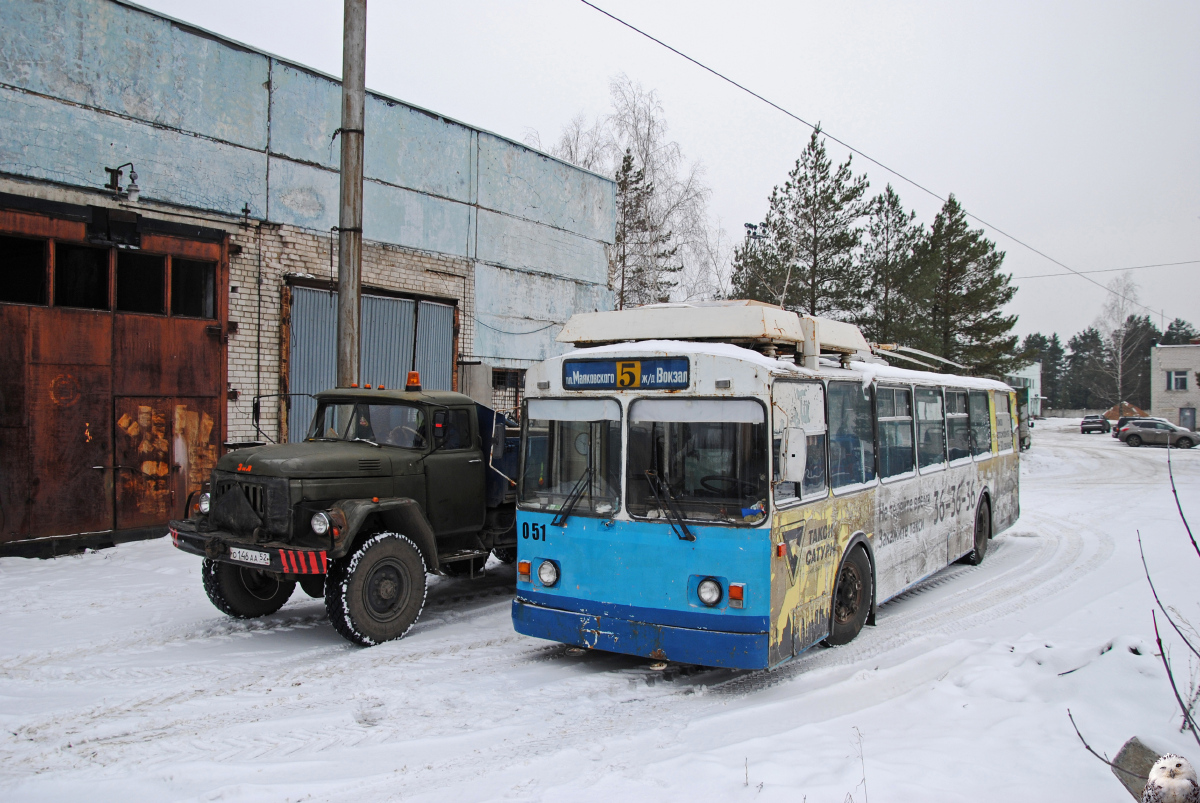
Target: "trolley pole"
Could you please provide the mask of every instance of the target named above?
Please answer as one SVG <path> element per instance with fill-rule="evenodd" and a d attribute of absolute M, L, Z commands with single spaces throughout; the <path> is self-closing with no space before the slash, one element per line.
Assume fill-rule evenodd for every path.
<path fill-rule="evenodd" d="M 360 344 L 364 137 L 366 15 L 366 0 L 344 0 L 340 181 L 337 344 L 337 387 L 346 387 L 359 382 Z"/>

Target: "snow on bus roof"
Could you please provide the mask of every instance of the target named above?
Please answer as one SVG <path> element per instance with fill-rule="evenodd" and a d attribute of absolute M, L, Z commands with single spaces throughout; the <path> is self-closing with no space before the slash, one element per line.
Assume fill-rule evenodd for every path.
<path fill-rule="evenodd" d="M 742 360 L 767 369 L 778 375 L 819 376 L 830 378 L 860 379 L 864 384 L 877 380 L 984 390 L 1012 390 L 1006 383 L 990 379 L 907 369 L 880 363 L 851 361 L 848 369 L 841 368 L 838 362 L 822 358 L 819 372 L 808 369 L 791 362 L 772 358 L 755 351 L 731 344 L 704 342 L 664 340 L 647 340 L 612 344 L 574 350 L 558 358 L 565 359 L 606 355 L 635 355 L 651 353 L 657 356 L 688 355 L 705 355 Z"/>

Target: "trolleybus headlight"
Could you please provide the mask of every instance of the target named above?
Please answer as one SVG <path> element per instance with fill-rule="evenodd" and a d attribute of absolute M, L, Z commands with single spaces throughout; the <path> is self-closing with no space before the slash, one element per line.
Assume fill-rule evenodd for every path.
<path fill-rule="evenodd" d="M 318 535 L 323 535 L 329 530 L 330 524 L 330 520 L 327 514 L 323 512 L 316 512 L 311 519 L 311 527 L 314 533 Z"/>
<path fill-rule="evenodd" d="M 210 512 L 211 502 L 211 496 L 209 492 L 201 493 L 198 499 L 198 509 L 200 513 L 206 515 Z"/>
<path fill-rule="evenodd" d="M 538 572 L 538 578 L 542 585 L 549 587 L 555 586 L 559 578 L 559 574 L 558 569 L 553 562 L 549 560 L 545 560 L 539 565 Z"/>
<path fill-rule="evenodd" d="M 712 578 L 706 578 L 700 582 L 697 588 L 697 593 L 700 600 L 706 605 L 711 607 L 716 605 L 722 600 L 722 590 L 719 582 Z"/>

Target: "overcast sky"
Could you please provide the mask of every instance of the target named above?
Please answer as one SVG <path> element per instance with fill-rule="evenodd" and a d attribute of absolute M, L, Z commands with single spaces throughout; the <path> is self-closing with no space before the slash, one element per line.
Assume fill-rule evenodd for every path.
<path fill-rule="evenodd" d="M 954 192 L 966 209 L 1079 271 L 1200 259 L 1200 3 L 1104 2 L 753 2 L 597 0 L 597 4 L 749 87 L 943 196 Z M 712 212 L 732 236 L 741 238 L 743 223 L 761 220 L 771 187 L 783 181 L 811 132 L 794 121 L 574 0 L 438 0 L 370 0 L 368 23 L 367 87 L 520 141 L 533 129 L 549 144 L 578 112 L 592 117 L 608 108 L 608 79 L 622 72 L 661 95 L 672 138 L 704 166 L 713 191 Z M 147 0 L 144 5 L 334 75 L 341 72 L 341 3 L 333 0 Z M 1019 315 L 1018 333 L 1058 331 L 1064 339 L 1094 321 L 1105 292 L 1076 276 L 1023 279 L 1064 270 L 991 230 L 1020 289 L 1010 308 Z M 1133 271 L 1145 305 L 1200 326 L 1199 264 Z M 923 222 L 930 223 L 941 202 L 855 156 L 855 168 L 868 174 L 873 194 L 890 182 Z M 830 154 L 840 162 L 848 152 L 829 142 Z M 1104 285 L 1117 273 L 1092 275 Z"/>

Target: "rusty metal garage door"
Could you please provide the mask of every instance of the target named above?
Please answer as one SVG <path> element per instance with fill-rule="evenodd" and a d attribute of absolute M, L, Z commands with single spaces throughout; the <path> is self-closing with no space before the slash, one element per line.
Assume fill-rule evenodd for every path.
<path fill-rule="evenodd" d="M 454 364 L 454 306 L 432 302 L 364 294 L 362 300 L 360 355 L 360 374 L 363 383 L 399 388 L 404 386 L 408 371 L 420 371 L 424 390 L 451 390 Z M 335 350 L 337 303 L 337 292 L 304 287 L 293 287 L 289 344 L 289 389 L 292 394 L 311 394 L 334 387 L 336 378 L 336 359 Z M 305 396 L 291 396 L 288 415 L 288 441 L 302 441 L 315 409 L 315 401 Z"/>

